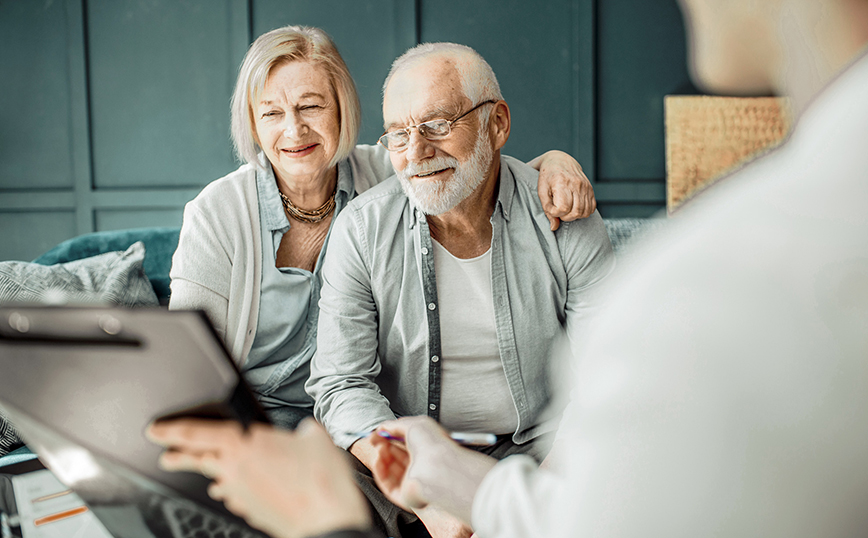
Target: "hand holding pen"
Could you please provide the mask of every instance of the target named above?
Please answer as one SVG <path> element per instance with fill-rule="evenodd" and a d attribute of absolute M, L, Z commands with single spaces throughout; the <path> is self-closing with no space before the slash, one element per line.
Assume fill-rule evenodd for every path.
<path fill-rule="evenodd" d="M 431 504 L 459 518 L 463 522 L 469 525 L 469 508 L 479 484 L 487 473 L 498 461 L 477 451 L 460 447 L 459 443 L 473 442 L 475 446 L 482 446 L 496 443 L 497 439 L 494 434 L 467 434 L 460 432 L 448 432 L 428 416 L 402 418 L 382 423 L 374 432 L 365 432 L 376 450 L 376 457 L 370 469 L 380 490 L 396 505 L 415 510 L 422 509 Z"/>

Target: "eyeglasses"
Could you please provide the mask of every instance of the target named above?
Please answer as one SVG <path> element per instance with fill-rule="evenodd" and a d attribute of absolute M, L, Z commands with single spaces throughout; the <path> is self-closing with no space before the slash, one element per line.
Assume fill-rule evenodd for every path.
<path fill-rule="evenodd" d="M 451 134 L 452 124 L 484 105 L 497 102 L 497 100 L 488 100 L 480 103 L 462 114 L 453 120 L 439 119 L 432 120 L 386 133 L 378 139 L 378 143 L 390 151 L 399 151 L 405 149 L 409 143 L 411 130 L 416 129 L 422 137 L 428 140 L 439 140 L 445 138 Z"/>

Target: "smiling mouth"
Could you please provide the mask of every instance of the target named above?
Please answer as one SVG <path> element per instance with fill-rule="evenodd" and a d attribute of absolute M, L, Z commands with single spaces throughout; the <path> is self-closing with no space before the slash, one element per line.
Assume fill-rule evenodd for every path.
<path fill-rule="evenodd" d="M 437 170 L 429 172 L 417 174 L 416 175 L 415 177 L 422 178 L 428 178 L 444 172 L 450 169 L 451 168 L 445 168 L 443 169 Z"/>
<path fill-rule="evenodd" d="M 311 145 L 302 146 L 294 148 L 290 148 L 282 149 L 282 151 L 293 154 L 301 153 L 309 150 L 315 147 L 318 144 L 309 144 Z"/>

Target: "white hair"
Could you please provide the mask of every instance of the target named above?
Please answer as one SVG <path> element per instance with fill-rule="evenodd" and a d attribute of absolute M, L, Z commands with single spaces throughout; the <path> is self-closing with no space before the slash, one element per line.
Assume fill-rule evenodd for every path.
<path fill-rule="evenodd" d="M 487 100 L 499 100 L 503 99 L 499 84 L 492 69 L 482 56 L 473 49 L 467 46 L 454 43 L 441 42 L 439 43 L 424 43 L 411 48 L 394 61 L 383 85 L 384 94 L 393 76 L 400 71 L 423 60 L 434 57 L 441 57 L 453 60 L 460 77 L 464 93 L 473 104 L 477 104 Z M 487 119 L 490 111 L 486 111 L 482 118 Z"/>

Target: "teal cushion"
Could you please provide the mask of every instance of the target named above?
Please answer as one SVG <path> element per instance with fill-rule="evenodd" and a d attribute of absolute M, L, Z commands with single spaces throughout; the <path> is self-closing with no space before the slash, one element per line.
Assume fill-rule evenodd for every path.
<path fill-rule="evenodd" d="M 4 456 L 0 457 L 0 467 L 2 467 L 31 460 L 37 457 L 28 447 L 24 446 L 10 452 Z"/>
<path fill-rule="evenodd" d="M 72 261 L 114 251 L 124 251 L 135 242 L 140 241 L 144 243 L 146 251 L 143 267 L 161 304 L 167 303 L 170 291 L 169 285 L 170 281 L 169 275 L 171 260 L 178 243 L 180 228 L 164 227 L 152 227 L 99 232 L 82 235 L 63 242 L 34 260 L 37 264 L 50 265 Z"/>

